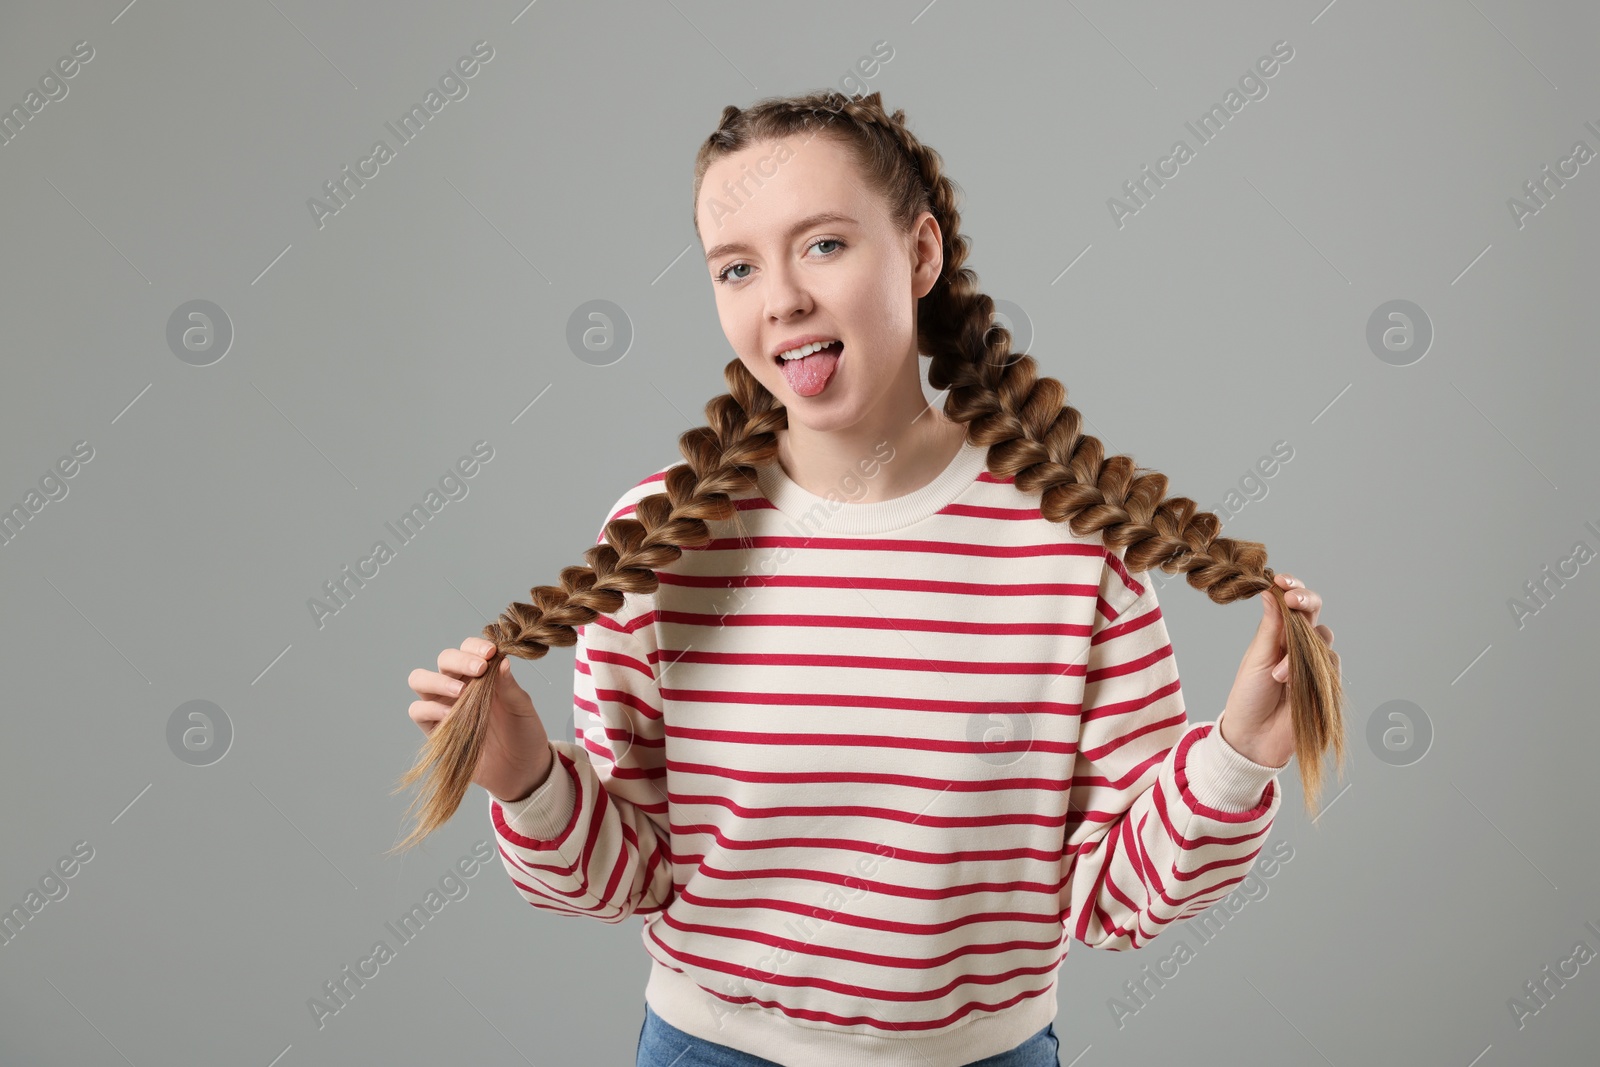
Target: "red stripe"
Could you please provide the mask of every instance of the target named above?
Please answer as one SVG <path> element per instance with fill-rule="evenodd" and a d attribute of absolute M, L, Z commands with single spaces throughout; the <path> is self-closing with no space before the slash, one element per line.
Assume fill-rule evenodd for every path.
<path fill-rule="evenodd" d="M 939 954 L 908 961 L 903 954 L 871 953 L 822 945 L 816 942 L 784 937 L 753 929 L 686 922 L 669 913 L 661 920 L 676 931 L 687 933 L 699 933 L 788 950 L 792 953 L 819 958 L 829 958 L 897 970 L 929 970 L 968 956 L 995 956 L 1015 951 L 1054 950 L 1061 940 L 1053 925 L 1049 938 L 1037 940 L 1011 940 L 964 945 Z"/>
<path fill-rule="evenodd" d="M 949 921 L 930 923 L 914 923 L 874 917 L 856 915 L 842 909 L 830 914 L 828 921 L 877 932 L 912 936 L 919 938 L 934 936 L 977 923 L 1002 922 L 1049 924 L 1055 926 L 1060 920 L 1058 915 L 1052 912 L 987 911 L 959 916 Z M 733 911 L 775 911 L 815 918 L 817 906 L 768 897 L 707 897 L 681 887 L 676 895 L 697 907 L 723 909 Z"/>
<path fill-rule="evenodd" d="M 721 795 L 686 793 L 669 790 L 670 802 L 679 805 L 699 804 L 723 807 L 745 820 L 768 818 L 808 818 L 822 816 L 836 816 L 888 821 L 942 828 L 993 827 L 1030 825 L 1055 826 L 1060 822 L 1054 817 L 1031 811 L 955 816 L 943 816 L 929 812 L 853 804 L 825 805 L 786 805 L 759 807 L 741 805 Z"/>
<path fill-rule="evenodd" d="M 794 653 L 735 653 L 690 650 L 662 650 L 661 659 L 669 664 L 688 663 L 731 665 L 752 665 L 776 667 L 807 666 L 869 670 L 921 671 L 945 674 L 964 674 L 1081 676 L 1085 668 L 1083 664 L 1063 666 L 1057 662 L 1035 661 L 986 661 L 942 660 L 935 662 L 923 658 Z"/>
<path fill-rule="evenodd" d="M 690 550 L 703 552 L 774 548 L 805 548 L 856 553 L 917 553 L 998 558 L 1026 558 L 1046 556 L 1080 556 L 1101 554 L 1104 550 L 1098 545 L 1066 541 L 1018 545 L 973 544 L 962 541 L 876 538 L 850 538 L 818 534 L 810 537 L 765 535 L 742 538 L 716 538 L 704 545 Z"/>
<path fill-rule="evenodd" d="M 696 612 L 659 610 L 654 613 L 657 622 L 720 628 L 726 626 L 804 626 L 849 629 L 937 632 L 1007 636 L 1022 635 L 1085 636 L 1089 633 L 1089 624 L 1064 622 L 1021 622 L 991 623 L 915 618 L 860 617 L 849 615 L 732 613 L 722 615 Z"/>
<path fill-rule="evenodd" d="M 1137 597 L 1143 595 L 1145 587 L 1134 579 L 1122 560 L 1116 555 L 1109 551 L 1105 551 L 1104 556 L 1106 563 L 1119 578 L 1125 587 Z"/>
<path fill-rule="evenodd" d="M 684 690 L 661 687 L 661 695 L 667 700 L 760 705 L 870 708 L 969 714 L 981 711 L 996 713 L 1066 715 L 1077 714 L 1080 705 L 1040 701 L 999 701 L 991 704 L 968 701 L 938 701 L 926 698 L 898 698 L 860 694 L 781 693 L 710 690 Z"/>
<path fill-rule="evenodd" d="M 1093 597 L 1098 596 L 1098 587 L 1084 583 L 1060 583 L 1038 582 L 1000 583 L 967 582 L 860 575 L 749 574 L 744 572 L 721 574 L 679 574 L 661 570 L 657 574 L 660 584 L 673 587 L 723 589 L 769 587 L 774 588 L 805 588 L 889 590 L 947 595 L 966 595 L 987 597 L 1022 596 Z"/>
<path fill-rule="evenodd" d="M 1041 507 L 1036 506 L 1029 508 L 1016 508 L 950 503 L 935 514 L 984 518 L 1005 521 L 1031 521 L 1043 519 Z"/>
<path fill-rule="evenodd" d="M 819 784 L 839 782 L 887 784 L 933 790 L 936 794 L 948 791 L 958 793 L 989 793 L 1023 789 L 1035 789 L 1061 792 L 1068 786 L 1069 781 L 1053 778 L 1027 777 L 1005 778 L 996 777 L 972 781 L 954 781 L 882 772 L 852 771 L 824 771 L 774 772 L 724 768 L 709 764 L 676 761 L 669 758 L 666 765 L 669 772 L 690 773 L 749 782 Z"/>
<path fill-rule="evenodd" d="M 719 730 L 669 726 L 665 729 L 667 736 L 739 746 L 785 746 L 822 745 L 840 748 L 902 749 L 911 751 L 977 754 L 988 752 L 1016 751 L 1020 754 L 1035 751 L 1069 755 L 1076 751 L 1076 743 L 1022 738 L 1002 744 L 992 744 L 980 741 L 959 741 L 920 737 L 911 737 L 856 733 L 789 732 Z"/>

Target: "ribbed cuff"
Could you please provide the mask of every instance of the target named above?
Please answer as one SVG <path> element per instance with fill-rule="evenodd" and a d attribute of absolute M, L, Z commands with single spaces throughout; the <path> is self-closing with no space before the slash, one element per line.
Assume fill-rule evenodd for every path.
<path fill-rule="evenodd" d="M 545 782 L 525 799 L 510 802 L 494 797 L 501 806 L 503 818 L 518 834 L 540 841 L 551 841 L 564 830 L 571 819 L 575 805 L 577 784 L 552 747 L 553 764 Z"/>
<path fill-rule="evenodd" d="M 1256 763 L 1236 751 L 1221 735 L 1220 716 L 1209 733 L 1195 742 L 1188 751 L 1185 765 L 1190 790 L 1201 803 L 1228 812 L 1242 812 L 1258 806 L 1266 786 L 1288 762 L 1281 767 L 1272 767 Z"/>

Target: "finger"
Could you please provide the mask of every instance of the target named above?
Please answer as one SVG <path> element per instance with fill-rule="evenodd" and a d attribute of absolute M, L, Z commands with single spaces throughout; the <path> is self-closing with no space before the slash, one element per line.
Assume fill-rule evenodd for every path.
<path fill-rule="evenodd" d="M 428 735 L 450 714 L 451 706 L 429 700 L 420 700 L 412 703 L 408 710 L 409 717 Z"/>
<path fill-rule="evenodd" d="M 1274 679 L 1281 682 L 1287 679 L 1289 668 L 1287 656 L 1286 656 L 1276 664 L 1271 673 Z"/>
<path fill-rule="evenodd" d="M 476 636 L 465 639 L 460 647 L 463 651 L 487 659 L 495 650 L 495 645 L 485 638 Z"/>
<path fill-rule="evenodd" d="M 1314 628 L 1317 623 L 1322 601 L 1321 597 L 1313 591 L 1303 586 L 1298 586 L 1295 590 L 1284 594 L 1285 603 L 1292 609 L 1302 613 L 1302 617 L 1307 618 Z"/>
<path fill-rule="evenodd" d="M 1320 609 L 1323 603 L 1320 595 L 1309 589 L 1301 587 L 1284 594 L 1284 601 L 1292 608 L 1313 613 Z"/>
<path fill-rule="evenodd" d="M 1297 584 L 1292 575 L 1282 573 L 1276 574 L 1274 580 L 1277 585 L 1285 590 L 1293 588 Z"/>
<path fill-rule="evenodd" d="M 465 685 L 463 680 L 450 676 L 417 668 L 408 679 L 408 686 L 422 698 L 438 698 L 445 701 L 446 706 L 450 706 L 459 695 Z"/>
<path fill-rule="evenodd" d="M 1313 626 L 1314 632 L 1321 636 L 1327 645 L 1331 646 L 1334 639 L 1333 631 L 1325 625 Z"/>
<path fill-rule="evenodd" d="M 439 655 L 438 664 L 441 672 L 464 678 L 476 677 L 482 673 L 486 665 L 484 657 L 459 649 L 445 649 Z"/>

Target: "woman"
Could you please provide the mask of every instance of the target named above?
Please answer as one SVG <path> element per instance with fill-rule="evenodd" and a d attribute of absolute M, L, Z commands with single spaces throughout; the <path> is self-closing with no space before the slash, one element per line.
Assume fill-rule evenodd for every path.
<path fill-rule="evenodd" d="M 1055 1065 L 1056 971 L 1072 938 L 1098 948 L 1135 948 L 1221 898 L 1248 873 L 1282 801 L 1275 775 L 1298 753 L 1310 800 L 1323 747 L 1343 748 L 1336 663 L 1316 592 L 1267 568 L 1261 545 L 1217 537 L 1217 520 L 1120 456 L 1107 460 L 1058 385 L 1010 347 L 965 260 L 954 189 L 939 161 L 879 100 L 825 93 L 729 108 L 696 160 L 695 217 L 723 329 L 738 358 L 725 369 L 731 392 L 707 404 L 708 425 L 679 439 L 685 460 L 638 481 L 612 507 L 588 560 L 437 660 L 439 671 L 413 671 L 411 711 L 444 771 L 428 818 L 448 817 L 469 779 L 485 787 L 504 865 L 521 895 L 538 909 L 616 922 L 638 914 L 652 967 L 638 1065 L 775 1064 Z M 1181 570 L 1220 603 L 1272 589 L 1218 723 L 1189 723 L 1172 651 L 1147 569 Z M 530 657 L 576 641 L 575 743 L 550 740 L 502 652 Z M 929 384 L 950 391 L 941 412 L 924 400 L 918 352 L 931 356 Z M 1302 619 L 1285 626 L 1280 600 Z"/>

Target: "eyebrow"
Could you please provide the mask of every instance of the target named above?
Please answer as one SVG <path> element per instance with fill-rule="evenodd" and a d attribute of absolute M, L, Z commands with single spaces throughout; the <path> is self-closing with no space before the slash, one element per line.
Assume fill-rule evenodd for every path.
<path fill-rule="evenodd" d="M 786 236 L 791 240 L 801 231 L 826 223 L 844 223 L 857 224 L 857 220 L 847 215 L 832 211 L 824 211 L 807 216 L 791 226 Z M 749 251 L 749 246 L 741 242 L 730 242 L 716 245 L 707 252 L 705 258 L 707 262 L 727 253 Z"/>

